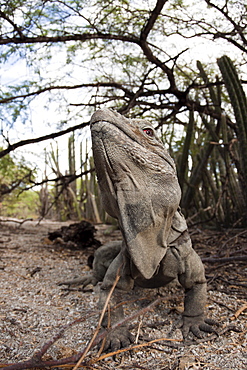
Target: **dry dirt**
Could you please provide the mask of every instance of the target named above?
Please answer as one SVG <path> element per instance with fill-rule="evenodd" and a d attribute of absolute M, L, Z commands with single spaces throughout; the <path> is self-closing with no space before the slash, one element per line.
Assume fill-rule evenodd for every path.
<path fill-rule="evenodd" d="M 39 224 L 33 220 L 21 224 L 14 222 L 4 222 L 0 220 L 0 368 L 12 364 L 18 364 L 15 369 L 31 368 L 21 363 L 30 359 L 38 351 L 42 351 L 45 369 L 56 360 L 61 360 L 82 352 L 92 337 L 97 325 L 98 315 L 97 309 L 98 287 L 82 292 L 78 288 L 68 289 L 58 285 L 59 282 L 76 278 L 88 272 L 87 259 L 92 250 L 71 250 L 64 245 L 48 244 L 46 239 L 47 233 L 60 227 L 62 223 L 43 221 Z M 183 298 L 183 291 L 175 285 L 161 289 L 151 290 L 136 289 L 126 297 L 126 315 L 130 315 L 155 301 L 158 295 L 160 303 L 152 310 L 131 321 L 132 333 L 136 336 L 138 345 L 133 349 L 99 360 L 96 347 L 92 348 L 79 366 L 84 369 L 128 369 L 161 370 L 176 369 L 180 370 L 191 369 L 247 369 L 246 318 L 247 314 L 246 279 L 247 272 L 246 261 L 235 261 L 218 263 L 205 263 L 208 282 L 208 302 L 207 309 L 208 317 L 218 320 L 220 325 L 218 329 L 220 335 L 206 334 L 203 339 L 195 341 L 192 337 L 185 345 L 181 340 L 180 324 Z M 223 232 L 218 232 L 194 228 L 191 232 L 195 248 L 202 257 L 234 257 L 246 255 L 247 237 L 247 230 L 230 230 Z M 115 231 L 109 235 L 104 233 L 108 226 L 98 224 L 96 238 L 104 242 L 120 238 L 119 231 Z M 61 337 L 45 347 L 59 332 Z M 65 367 L 57 364 L 56 369 Z M 61 329 L 65 329 L 62 336 Z M 42 362 L 38 359 L 40 367 Z"/>

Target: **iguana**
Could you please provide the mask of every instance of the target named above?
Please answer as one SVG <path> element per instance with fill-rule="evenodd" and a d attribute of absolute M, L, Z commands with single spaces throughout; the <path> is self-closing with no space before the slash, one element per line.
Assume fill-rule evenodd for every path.
<path fill-rule="evenodd" d="M 128 119 L 113 110 L 101 109 L 94 113 L 91 119 L 91 131 L 94 161 L 99 185 L 105 210 L 113 217 L 117 218 L 123 239 L 121 243 L 101 247 L 97 250 L 93 266 L 93 283 L 103 280 L 100 290 L 99 305 L 101 309 L 119 270 L 121 276 L 114 293 L 113 306 L 121 298 L 124 291 L 129 291 L 135 285 L 147 288 L 154 288 L 163 286 L 177 278 L 185 290 L 183 321 L 183 334 L 185 338 L 191 330 L 196 337 L 201 337 L 201 331 L 212 332 L 216 331 L 212 328 L 213 321 L 204 318 L 204 308 L 206 301 L 206 282 L 203 265 L 199 257 L 192 247 L 187 225 L 179 207 L 181 192 L 178 181 L 174 162 L 157 136 L 153 127 L 148 121 L 139 119 Z M 127 327 L 123 326 L 109 333 L 104 348 L 113 350 L 129 345 L 132 339 Z M 123 310 L 121 305 L 111 313 L 111 325 L 123 319 Z M 107 325 L 107 318 L 103 324 Z"/>

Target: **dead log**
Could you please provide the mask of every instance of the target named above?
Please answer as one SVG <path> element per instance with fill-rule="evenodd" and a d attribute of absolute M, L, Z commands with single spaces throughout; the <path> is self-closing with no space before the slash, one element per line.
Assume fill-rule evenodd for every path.
<path fill-rule="evenodd" d="M 48 239 L 53 242 L 60 241 L 64 245 L 72 249 L 84 249 L 90 247 L 99 247 L 102 243 L 94 237 L 96 230 L 94 226 L 90 223 L 86 221 L 80 221 L 82 222 L 72 224 L 68 226 L 64 226 L 57 230 L 48 233 Z"/>

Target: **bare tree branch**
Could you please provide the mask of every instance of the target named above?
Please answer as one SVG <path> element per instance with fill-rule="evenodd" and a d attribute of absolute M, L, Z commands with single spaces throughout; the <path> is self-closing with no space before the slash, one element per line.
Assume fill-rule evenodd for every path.
<path fill-rule="evenodd" d="M 163 8 L 165 4 L 168 0 L 158 0 L 155 7 L 151 13 L 150 17 L 149 18 L 141 32 L 140 38 L 142 42 L 146 41 L 148 36 L 148 35 L 153 28 L 154 25 Z"/>
<path fill-rule="evenodd" d="M 20 38 L 23 38 L 24 36 L 20 28 L 7 16 L 4 12 L 0 11 L 0 18 L 2 18 L 6 20 L 14 29 L 16 31 Z"/>
<path fill-rule="evenodd" d="M 47 183 L 54 182 L 56 183 L 60 181 L 67 186 L 68 185 L 72 182 L 76 180 L 78 178 L 93 172 L 96 170 L 93 168 L 91 168 L 91 169 L 80 173 L 76 175 L 67 175 L 59 176 L 55 178 L 49 179 L 48 178 L 43 180 L 39 182 L 33 181 L 31 180 L 30 182 L 34 184 L 31 186 L 26 187 L 24 190 L 29 190 L 33 188 L 33 187 L 40 186 Z"/>
<path fill-rule="evenodd" d="M 54 90 L 71 90 L 75 89 L 93 87 L 97 88 L 102 87 L 111 87 L 122 90 L 127 96 L 132 96 L 133 94 L 129 89 L 125 88 L 122 84 L 115 82 L 94 82 L 96 83 L 92 83 L 73 85 L 64 85 L 48 86 L 38 90 L 28 93 L 14 96 L 0 99 L 0 104 L 2 104 L 10 102 L 19 99 L 27 98 L 33 96 L 39 95 L 45 92 L 51 91 Z"/>
<path fill-rule="evenodd" d="M 209 0 L 205 0 L 208 5 L 214 8 L 220 12 L 225 18 L 227 20 L 232 24 L 234 28 L 238 33 L 242 41 L 246 46 L 247 44 L 247 40 L 245 36 L 243 31 L 246 29 L 246 25 L 243 27 L 236 23 L 233 18 L 229 16 L 228 12 L 223 9 L 226 7 L 221 8 L 217 5 L 213 3 Z"/>
<path fill-rule="evenodd" d="M 2 184 L 1 183 L 0 190 L 0 198 L 4 195 L 9 194 L 14 190 L 18 188 L 22 182 L 23 183 L 28 182 L 29 184 L 32 180 L 31 179 L 32 174 L 32 170 L 30 170 L 26 175 L 18 179 L 17 179 L 8 186 L 2 186 Z"/>
<path fill-rule="evenodd" d="M 134 43 L 139 45 L 139 39 L 135 36 L 127 36 L 108 33 L 103 33 L 99 32 L 97 33 L 91 33 L 73 34 L 69 35 L 49 36 L 45 36 L 41 35 L 32 37 L 24 36 L 20 37 L 0 38 L 0 45 L 19 44 L 25 44 L 58 43 L 62 43 L 70 41 L 79 41 L 84 42 L 90 40 L 95 40 L 99 39 L 104 40 L 113 40 Z"/>
<path fill-rule="evenodd" d="M 68 133 L 74 131 L 78 129 L 81 129 L 89 125 L 89 122 L 85 122 L 87 123 L 82 123 L 64 130 L 54 133 L 36 138 L 23 140 L 12 144 L 9 144 L 8 148 L 1 151 L 0 152 L 0 158 L 1 158 L 18 148 L 29 144 L 32 144 L 44 141 L 49 139 L 53 139 L 57 137 L 59 137 Z"/>

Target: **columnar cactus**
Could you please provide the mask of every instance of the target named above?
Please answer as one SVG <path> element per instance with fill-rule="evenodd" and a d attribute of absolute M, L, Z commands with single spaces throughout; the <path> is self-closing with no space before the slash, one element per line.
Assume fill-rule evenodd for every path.
<path fill-rule="evenodd" d="M 239 174 L 246 205 L 247 208 L 247 189 L 246 185 L 247 181 L 247 101 L 246 96 L 237 73 L 236 69 L 232 61 L 228 56 L 225 55 L 220 58 L 217 61 L 219 67 L 232 105 L 236 121 L 237 136 L 239 144 L 240 172 Z"/>

